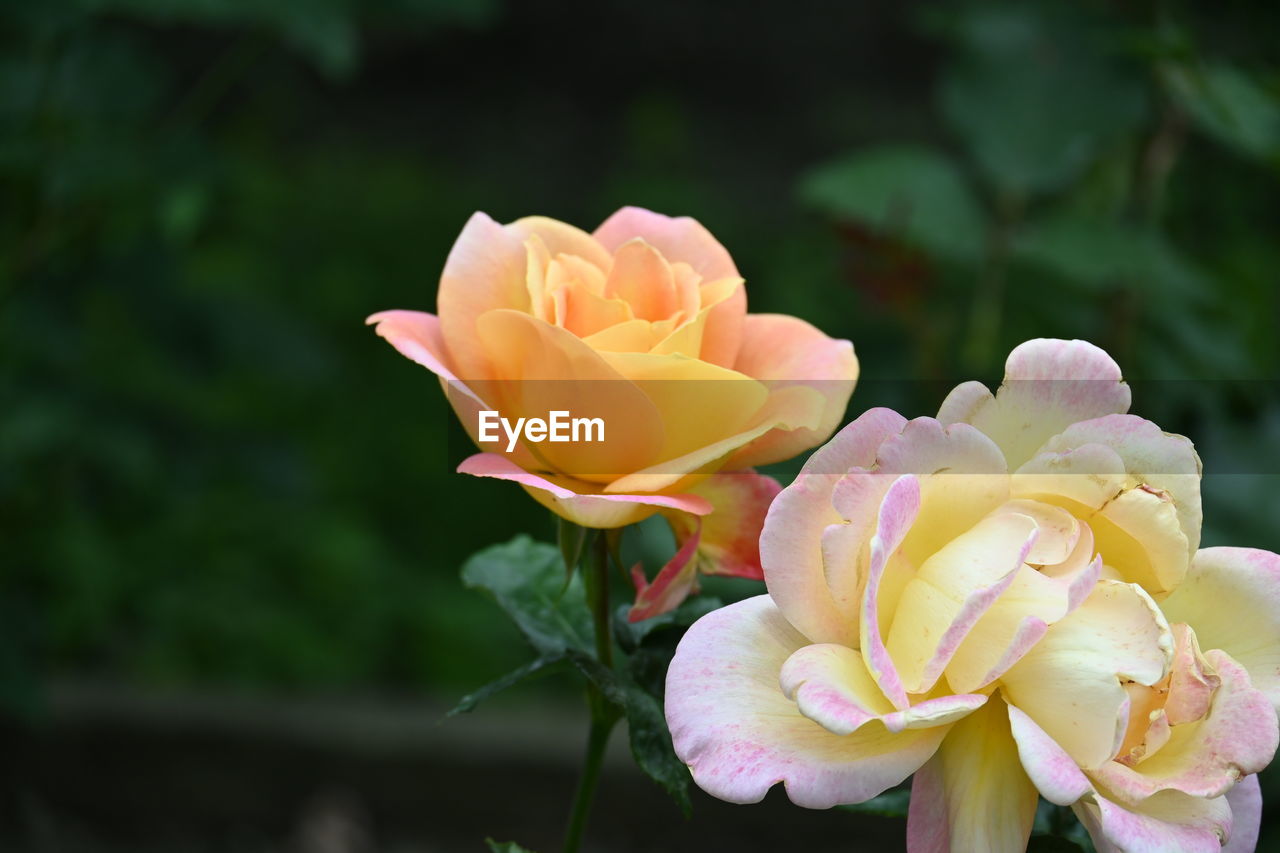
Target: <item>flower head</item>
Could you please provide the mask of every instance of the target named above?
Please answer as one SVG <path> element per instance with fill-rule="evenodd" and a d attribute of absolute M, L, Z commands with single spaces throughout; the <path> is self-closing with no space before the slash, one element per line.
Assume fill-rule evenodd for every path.
<path fill-rule="evenodd" d="M 768 594 L 715 611 L 690 628 L 669 667 L 666 711 L 676 749 L 704 790 L 734 802 L 754 802 L 780 780 L 795 803 L 815 807 L 864 801 L 916 773 L 907 835 L 911 850 L 1024 850 L 1039 793 L 1053 802 L 1074 807 L 1102 850 L 1217 850 L 1223 838 L 1248 839 L 1258 823 L 1256 774 L 1276 751 L 1280 648 L 1280 557 L 1262 551 L 1198 548 L 1201 518 L 1198 459 L 1190 442 L 1127 413 L 1131 395 L 1112 359 L 1086 342 L 1037 340 L 1019 346 L 1008 358 L 1004 385 L 994 394 L 976 382 L 959 386 L 935 418 L 905 419 L 890 410 L 870 410 L 817 451 L 770 508 L 760 543 Z"/>

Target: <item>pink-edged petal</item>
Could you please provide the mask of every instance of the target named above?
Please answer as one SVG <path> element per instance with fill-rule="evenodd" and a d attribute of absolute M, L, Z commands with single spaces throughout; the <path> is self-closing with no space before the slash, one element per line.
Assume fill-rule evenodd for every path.
<path fill-rule="evenodd" d="M 983 851 L 987 853 L 1021 853 L 1026 849 L 1037 807 L 1037 792 L 1020 765 L 1016 743 L 1012 736 L 1004 702 L 997 698 L 954 724 L 936 753 L 915 775 L 908 816 L 907 843 L 909 853 L 950 853 L 954 851 Z"/>
<path fill-rule="evenodd" d="M 970 382 L 957 388 L 942 405 L 938 418 L 947 424 L 961 422 L 972 424 L 995 441 L 1004 452 L 1011 470 L 1033 457 L 1044 442 L 1071 424 L 1109 414 L 1127 412 L 1130 402 L 1130 390 L 1123 382 L 1119 368 L 1106 352 L 1086 341 L 1039 339 L 1026 342 L 1014 349 L 1006 361 L 1004 381 L 994 396 Z"/>
<path fill-rule="evenodd" d="M 1037 529 L 1034 519 L 1017 513 L 994 513 L 941 548 L 923 563 L 903 588 L 885 644 L 908 693 L 923 693 L 931 690 L 971 629 L 1013 583 L 1036 539 Z"/>
<path fill-rule="evenodd" d="M 900 710 L 910 705 L 905 686 L 894 661 L 887 649 L 880 621 L 879 593 L 891 561 L 918 515 L 920 506 L 920 485 L 915 475 L 904 475 L 894 481 L 887 491 L 879 509 L 876 534 L 871 538 L 866 587 L 863 594 L 859 623 L 859 645 L 866 665 L 887 698 Z"/>
<path fill-rule="evenodd" d="M 1202 517 L 1200 486 L 1202 465 L 1191 441 L 1183 436 L 1164 432 L 1155 423 L 1133 415 L 1115 414 L 1073 424 L 1047 443 L 1044 449 L 1053 453 L 1087 445 L 1102 445 L 1114 450 L 1123 463 L 1126 472 L 1135 480 L 1167 494 L 1176 511 L 1180 526 L 1193 553 L 1198 547 Z"/>
<path fill-rule="evenodd" d="M 623 245 L 636 238 L 641 238 L 661 252 L 668 263 L 684 262 L 702 279 L 703 287 L 710 287 L 725 279 L 741 279 L 728 251 L 697 221 L 688 217 L 670 217 L 635 207 L 625 207 L 613 214 L 594 233 L 595 239 L 611 252 L 616 252 Z M 735 362 L 742 345 L 742 326 L 746 311 L 746 296 L 744 288 L 739 285 L 709 313 L 704 329 L 701 358 L 724 367 L 731 367 Z"/>
<path fill-rule="evenodd" d="M 495 309 L 512 309 L 526 313 L 530 308 L 530 297 L 526 283 L 527 255 L 522 237 L 478 211 L 468 220 L 448 255 L 440 280 L 437 302 L 443 338 L 459 378 L 467 382 L 489 378 L 491 374 L 488 358 L 477 336 L 476 322 L 480 316 Z"/>
<path fill-rule="evenodd" d="M 439 319 L 430 313 L 392 309 L 369 316 L 366 322 L 375 325 L 375 332 L 390 343 L 403 355 L 430 370 L 438 376 L 448 399 L 464 428 L 478 445 L 479 412 L 494 408 L 456 376 L 450 363 L 441 332 Z M 518 444 L 509 457 L 519 466 L 532 466 L 536 461 L 523 444 Z"/>
<path fill-rule="evenodd" d="M 764 576 L 760 563 L 760 536 L 769 507 L 781 490 L 781 486 L 773 477 L 746 470 L 717 473 L 708 477 L 689 490 L 690 494 L 703 497 L 714 506 L 714 512 L 699 520 L 686 515 L 668 514 L 668 520 L 679 543 L 686 543 L 692 536 L 701 535 L 697 550 L 698 570 L 705 574 L 719 574 L 762 580 Z"/>
<path fill-rule="evenodd" d="M 802 385 L 816 389 L 824 398 L 823 416 L 815 429 L 776 430 L 765 435 L 738 451 L 728 464 L 732 467 L 748 467 L 786 460 L 825 441 L 842 421 L 859 372 L 858 363 L 850 341 L 831 339 L 806 321 L 784 315 L 762 314 L 746 316 L 743 326 L 743 342 L 734 368 L 740 372 L 764 382 L 774 390 L 792 385 Z"/>
<path fill-rule="evenodd" d="M 1100 577 L 1102 562 L 1093 552 L 1093 536 L 1087 525 L 1080 525 L 1077 531 L 1066 534 L 1065 541 L 1075 540 L 1073 550 L 1063 561 L 1036 569 L 1031 565 L 1020 566 L 1011 584 L 973 626 L 946 668 L 947 683 L 958 692 L 972 692 L 998 679 L 1038 642 L 1049 628 L 1083 603 Z M 1033 508 L 1024 501 L 1012 501 L 996 512 L 1021 510 L 1037 520 L 1037 537 L 1027 561 L 1034 564 L 1036 557 L 1057 557 L 1062 543 L 1042 545 L 1041 539 L 1051 539 L 1059 523 L 1046 505 Z"/>
<path fill-rule="evenodd" d="M 1215 547 L 1199 550 L 1193 559 L 1186 580 L 1161 604 L 1171 621 L 1188 623 L 1193 629 L 1202 648 L 1221 649 L 1246 668 L 1254 686 L 1265 693 L 1276 707 L 1280 708 L 1280 556 L 1267 551 L 1244 548 Z"/>
<path fill-rule="evenodd" d="M 735 803 L 759 802 L 773 785 L 782 782 L 792 802 L 809 808 L 827 808 L 837 804 L 862 802 L 903 781 L 931 756 L 947 729 L 943 726 L 891 732 L 875 721 L 848 735 L 836 735 L 805 716 L 778 686 L 783 663 L 809 640 L 789 624 L 768 596 L 758 596 L 718 609 L 696 622 L 681 640 L 668 671 L 665 698 L 666 717 L 677 756 L 688 765 L 696 783 L 713 796 Z"/>
<path fill-rule="evenodd" d="M 1257 773 L 1269 764 L 1275 753 L 1279 736 L 1275 711 L 1266 697 L 1251 686 L 1246 670 L 1220 650 L 1211 650 L 1204 657 L 1221 679 L 1209 715 L 1202 720 L 1172 727 L 1169 741 L 1134 767 L 1111 761 L 1092 772 L 1095 780 L 1108 788 L 1122 803 L 1137 806 L 1163 791 L 1172 790 L 1202 798 L 1223 796 L 1242 777 Z"/>
<path fill-rule="evenodd" d="M 1224 839 L 1232 830 L 1232 814 L 1225 797 L 1205 799 L 1188 796 L 1175 791 L 1169 791 L 1147 801 L 1141 809 L 1129 809 L 1100 793 L 1075 805 L 1074 810 L 1089 833 L 1099 853 L 1219 853 Z"/>
<path fill-rule="evenodd" d="M 697 565 L 694 556 L 699 544 L 699 532 L 696 526 L 693 531 L 669 562 L 662 568 L 652 582 L 647 582 L 641 565 L 637 564 L 631 571 L 633 583 L 636 589 L 636 599 L 628 614 L 628 621 L 635 622 L 654 617 L 676 608 L 690 593 L 696 581 Z"/>
<path fill-rule="evenodd" d="M 1157 425 L 1132 415 L 1110 415 L 1072 425 L 1046 443 L 1039 454 L 1014 474 L 1015 493 L 1063 503 L 1090 521 L 1106 564 L 1126 580 L 1140 584 L 1157 597 L 1173 590 L 1182 580 L 1201 533 L 1200 462 L 1189 440 L 1162 432 Z"/>
<path fill-rule="evenodd" d="M 1027 714 L 1015 705 L 1009 704 L 1008 713 L 1012 736 L 1016 742 L 1021 765 L 1038 791 L 1046 800 L 1057 805 L 1072 805 L 1092 791 L 1091 783 L 1072 757 Z"/>
<path fill-rule="evenodd" d="M 1257 845 L 1263 808 L 1261 791 L 1257 775 L 1252 775 L 1243 779 L 1225 795 L 1232 812 L 1232 826 L 1227 842 L 1223 847 L 1222 853 L 1253 853 Z"/>
<path fill-rule="evenodd" d="M 1001 679 L 1007 699 L 1030 716 L 1082 766 L 1088 769 L 1098 767 L 1118 753 L 1127 730 L 1130 700 L 1123 683 L 1130 680 L 1150 687 L 1166 676 L 1174 648 L 1170 629 L 1157 605 L 1137 585 L 1101 580 L 1083 604 L 1052 627 Z"/>
<path fill-rule="evenodd" d="M 459 465 L 458 472 L 480 477 L 487 477 L 517 482 L 536 500 L 562 517 L 586 527 L 605 529 L 623 526 L 641 521 L 661 509 L 672 509 L 696 515 L 708 515 L 714 508 L 703 498 L 686 494 L 657 495 L 645 494 L 626 495 L 594 493 L 586 490 L 591 488 L 590 484 L 550 475 L 535 474 L 525 470 L 503 456 L 491 452 L 470 456 Z M 570 486 L 585 490 L 580 492 Z"/>
<path fill-rule="evenodd" d="M 852 468 L 870 466 L 882 441 L 901 430 L 907 421 L 889 409 L 871 409 L 841 431 L 811 456 L 794 482 L 778 495 L 769 508 L 760 541 L 761 562 L 769 592 L 789 621 L 814 642 L 835 642 L 856 646 L 857 627 L 835 601 L 828 583 L 828 568 L 823 565 L 822 536 L 827 526 L 845 521 L 832 506 L 832 495 L 838 481 Z M 855 564 L 830 567 L 831 572 L 857 572 Z"/>
<path fill-rule="evenodd" d="M 800 648 L 788 658 L 782 669 L 780 685 L 785 694 L 794 700 L 802 713 L 835 734 L 846 735 L 873 721 L 879 721 L 891 732 L 949 724 L 967 715 L 988 701 L 985 695 L 945 695 L 923 700 L 905 709 L 897 710 L 885 697 L 857 651 L 838 644 L 817 644 Z"/>
<path fill-rule="evenodd" d="M 965 423 L 945 427 L 933 418 L 918 418 L 909 422 L 900 434 L 885 441 L 877 453 L 876 472 L 880 474 L 913 474 L 919 478 L 921 494 L 919 517 L 903 545 L 903 555 L 911 565 L 918 566 L 949 542 L 971 528 L 989 513 L 1009 499 L 1009 478 L 1001 450 L 986 436 Z"/>
<path fill-rule="evenodd" d="M 671 217 L 637 207 L 624 207 L 613 214 L 595 230 L 593 237 L 609 252 L 615 252 L 623 245 L 637 238 L 641 238 L 659 250 L 670 263 L 685 262 L 705 281 L 740 276 L 728 252 L 698 220 L 688 217 Z"/>

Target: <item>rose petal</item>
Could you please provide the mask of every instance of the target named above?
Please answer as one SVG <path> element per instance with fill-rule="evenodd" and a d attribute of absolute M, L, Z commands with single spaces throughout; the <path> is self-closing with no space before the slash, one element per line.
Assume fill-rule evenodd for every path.
<path fill-rule="evenodd" d="M 616 212 L 594 232 L 595 239 L 611 252 L 638 236 L 661 252 L 668 263 L 685 262 L 702 278 L 704 288 L 721 279 L 741 279 L 728 251 L 697 221 L 688 217 L 669 217 L 636 207 L 625 207 Z M 734 365 L 741 346 L 743 317 L 747 314 L 745 289 L 739 285 L 733 289 L 731 296 L 718 303 L 707 319 L 701 357 L 705 360 L 723 367 Z"/>
<path fill-rule="evenodd" d="M 781 671 L 780 684 L 785 694 L 796 701 L 801 713 L 835 734 L 847 735 L 874 721 L 879 721 L 890 731 L 946 725 L 970 713 L 988 700 L 984 695 L 945 695 L 921 701 L 904 709 L 896 709 L 885 697 L 857 651 L 838 644 L 817 644 L 801 647 L 787 659 Z"/>
<path fill-rule="evenodd" d="M 1121 683 L 1127 679 L 1150 686 L 1164 678 L 1172 655 L 1172 639 L 1168 625 L 1154 601 L 1136 585 L 1102 580 L 1083 604 L 1055 625 L 1001 679 L 1008 701 L 1027 713 L 1085 769 L 1096 768 L 1117 754 L 1127 729 L 1129 698 Z"/>
<path fill-rule="evenodd" d="M 543 476 L 526 471 L 500 454 L 483 453 L 468 457 L 457 469 L 459 473 L 513 481 L 521 484 L 534 499 L 563 518 L 586 527 L 606 529 L 624 526 L 641 521 L 660 509 L 673 509 L 697 515 L 706 515 L 714 509 L 705 499 L 689 494 L 656 495 L 644 494 L 619 495 L 587 491 L 591 485 L 567 478 Z"/>
<path fill-rule="evenodd" d="M 573 334 L 527 314 L 508 310 L 493 310 L 481 316 L 476 323 L 477 334 L 501 380 L 475 386 L 484 398 L 496 402 L 503 416 L 513 421 L 520 417 L 547 419 L 552 411 L 562 411 L 575 418 L 598 418 L 604 422 L 604 441 L 544 442 L 529 445 L 529 450 L 545 462 L 541 467 L 601 485 L 657 461 L 664 439 L 664 416 L 641 390 L 616 371 L 608 362 Z"/>
<path fill-rule="evenodd" d="M 770 432 L 738 451 L 728 465 L 735 468 L 768 464 L 788 459 L 825 441 L 842 421 L 858 375 L 859 367 L 851 342 L 832 339 L 805 321 L 790 316 L 763 314 L 746 316 L 743 326 L 743 342 L 734 369 L 764 382 L 773 390 L 797 384 L 812 387 L 822 394 L 825 403 L 821 419 L 816 428 Z"/>
<path fill-rule="evenodd" d="M 1081 526 L 1073 553 L 1060 564 L 1038 571 L 1030 565 L 1022 565 L 1008 587 L 974 625 L 946 667 L 947 683 L 957 692 L 972 692 L 998 679 L 1042 638 L 1050 626 L 1060 620 L 1084 602 L 1098 580 L 1102 564 L 1100 558 L 1093 558 L 1092 536 L 1087 526 Z M 1012 501 L 1006 507 L 1026 509 L 1026 502 Z M 1033 552 L 1040 545 L 1038 533 Z"/>
<path fill-rule="evenodd" d="M 1026 849 L 1037 807 L 1037 791 L 1019 764 L 1017 746 L 1011 734 L 1005 703 L 996 698 L 955 724 L 933 757 L 915 774 L 908 816 L 907 843 L 909 853 L 950 853 L 954 850 L 999 853 L 1021 853 Z"/>
<path fill-rule="evenodd" d="M 468 220 L 448 255 L 441 276 L 437 298 L 442 336 L 459 378 L 468 382 L 492 377 L 487 354 L 477 335 L 476 322 L 480 316 L 495 309 L 513 309 L 524 313 L 530 309 L 530 298 L 526 283 L 526 250 L 520 235 L 503 227 L 483 213 L 477 212 Z"/>
<path fill-rule="evenodd" d="M 446 396 L 462 424 L 474 442 L 478 443 L 479 412 L 494 408 L 464 383 L 456 378 L 451 369 L 437 317 L 425 312 L 393 310 L 371 315 L 366 322 L 375 325 L 376 333 L 388 341 L 402 354 L 433 372 L 439 377 Z M 536 464 L 536 459 L 521 442 L 508 457 L 518 465 L 530 467 Z"/>
<path fill-rule="evenodd" d="M 696 580 L 697 566 L 694 556 L 699 544 L 699 536 L 696 526 L 694 532 L 677 551 L 670 561 L 662 568 L 652 582 L 647 582 L 640 564 L 632 568 L 632 578 L 636 591 L 636 599 L 628 614 L 628 621 L 633 623 L 665 613 L 677 607 L 689 594 Z"/>
<path fill-rule="evenodd" d="M 758 596 L 718 609 L 696 622 L 682 639 L 668 670 L 665 699 L 666 715 L 677 756 L 688 765 L 696 783 L 715 797 L 737 803 L 759 802 L 773 785 L 782 782 L 793 803 L 812 808 L 827 808 L 837 804 L 862 802 L 901 782 L 932 754 L 947 729 L 938 727 L 891 732 L 876 721 L 847 736 L 835 735 L 803 715 L 777 684 L 784 661 L 809 641 L 786 621 L 767 596 Z"/>
<path fill-rule="evenodd" d="M 915 474 L 919 478 L 921 493 L 920 515 L 903 546 L 903 554 L 911 565 L 918 566 L 953 539 L 971 528 L 989 513 L 1005 503 L 1009 497 L 1009 478 L 1000 449 L 987 437 L 966 423 L 945 427 L 933 418 L 917 418 L 908 423 L 901 433 L 886 440 L 877 452 L 876 469 L 879 474 Z"/>
<path fill-rule="evenodd" d="M 602 271 L 607 271 L 612 261 L 610 252 L 591 235 L 573 225 L 544 216 L 531 216 L 521 218 L 505 227 L 523 243 L 532 235 L 537 235 L 545 246 L 550 257 L 554 259 L 558 255 L 576 256 Z"/>
<path fill-rule="evenodd" d="M 858 630 L 833 599 L 823 562 L 822 533 L 827 526 L 844 521 L 832 506 L 832 493 L 839 479 L 852 468 L 873 464 L 876 450 L 887 437 L 901 430 L 907 421 L 889 409 L 871 409 L 843 429 L 809 458 L 796 480 L 776 497 L 769 509 L 760 541 L 761 560 L 769 593 L 790 622 L 814 642 L 837 642 L 856 646 Z M 857 571 L 855 564 L 829 567 L 832 573 Z"/>
<path fill-rule="evenodd" d="M 769 507 L 782 488 L 774 478 L 748 470 L 719 473 L 708 477 L 688 492 L 707 499 L 715 508 L 713 512 L 699 521 L 683 514 L 669 514 L 668 519 L 679 544 L 696 535 L 700 535 L 697 553 L 699 571 L 705 574 L 719 574 L 762 580 L 764 576 L 760 563 L 760 536 Z"/>
<path fill-rule="evenodd" d="M 1243 779 L 1225 795 L 1232 812 L 1232 825 L 1228 840 L 1222 849 L 1222 853 L 1253 853 L 1257 845 L 1263 808 L 1261 791 L 1257 775 L 1252 775 Z"/>
<path fill-rule="evenodd" d="M 1171 620 L 1190 624 L 1203 649 L 1221 649 L 1246 668 L 1254 686 L 1265 693 L 1276 707 L 1280 707 L 1280 556 L 1267 551 L 1243 548 L 1215 547 L 1201 550 L 1195 555 L 1185 581 L 1161 605 Z"/>
<path fill-rule="evenodd" d="M 1246 670 L 1220 650 L 1210 650 L 1205 658 L 1223 681 L 1214 695 L 1210 713 L 1205 719 L 1172 727 L 1169 742 L 1133 768 L 1112 760 L 1093 771 L 1095 780 L 1108 788 L 1123 804 L 1137 806 L 1162 791 L 1175 790 L 1201 799 L 1224 795 L 1241 777 L 1259 772 L 1270 763 L 1280 738 L 1275 711 L 1266 697 L 1251 686 Z"/>
<path fill-rule="evenodd" d="M 1009 704 L 1008 711 L 1011 733 L 1016 743 L 1020 762 L 1037 790 L 1046 800 L 1057 805 L 1072 805 L 1092 791 L 1092 785 L 1073 758 L 1028 715 L 1015 705 Z"/>
<path fill-rule="evenodd" d="M 858 625 L 860 646 L 866 665 L 889 700 L 900 710 L 910 705 L 905 687 L 892 657 L 887 650 L 880 622 L 880 589 L 892 560 L 918 516 L 920 504 L 920 489 L 917 477 L 906 475 L 897 479 L 888 489 L 879 509 L 876 532 L 870 543 L 867 578 Z"/>
<path fill-rule="evenodd" d="M 967 383 L 954 390 L 939 410 L 939 420 L 948 425 L 959 422 L 970 423 L 992 439 L 1004 452 L 1011 470 L 1031 458 L 1044 442 L 1073 423 L 1128 410 L 1131 390 L 1122 381 L 1120 369 L 1104 351 L 1086 341 L 1039 339 L 1023 343 L 1012 351 L 1006 363 L 1005 378 L 995 397 L 974 383 Z"/>
<path fill-rule="evenodd" d="M 1026 559 L 1038 533 L 1034 520 L 1025 515 L 994 513 L 929 557 L 907 582 L 901 594 L 885 644 L 908 693 L 922 693 L 930 691 L 970 630 L 1012 583 Z"/>

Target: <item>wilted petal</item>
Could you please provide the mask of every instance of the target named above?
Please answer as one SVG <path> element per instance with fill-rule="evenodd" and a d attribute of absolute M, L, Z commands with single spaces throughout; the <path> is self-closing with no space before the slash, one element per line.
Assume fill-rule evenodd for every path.
<path fill-rule="evenodd" d="M 677 607 L 690 593 L 697 578 L 697 564 L 694 556 L 699 544 L 698 530 L 695 525 L 692 534 L 684 542 L 671 559 L 659 572 L 651 583 L 646 580 L 641 563 L 634 566 L 631 571 L 636 593 L 635 601 L 628 614 L 628 621 L 635 622 L 654 617 Z"/>
<path fill-rule="evenodd" d="M 877 449 L 886 438 L 901 430 L 907 421 L 889 409 L 871 409 L 839 432 L 834 438 L 812 455 L 795 481 L 778 495 L 769 508 L 760 542 L 761 560 L 769 593 L 790 622 L 814 642 L 833 642 L 857 645 L 857 625 L 848 620 L 832 596 L 823 562 L 822 535 L 827 526 L 844 522 L 832 505 L 832 494 L 839 479 L 852 468 L 872 465 Z M 853 563 L 846 566 L 832 567 L 832 571 L 857 572 Z"/>
<path fill-rule="evenodd" d="M 1025 342 L 1012 351 L 1006 362 L 1004 381 L 994 397 L 977 383 L 965 383 L 951 393 L 938 412 L 943 424 L 970 423 L 995 441 L 1004 452 L 1011 470 L 1029 460 L 1046 441 L 1073 423 L 1128 410 L 1131 395 L 1128 386 L 1123 383 L 1119 367 L 1103 350 L 1085 341 L 1042 339 Z"/>
<path fill-rule="evenodd" d="M 458 472 L 480 477 L 489 477 L 517 482 L 537 501 L 563 518 L 585 527 L 606 529 L 624 526 L 643 520 L 661 509 L 671 509 L 698 515 L 707 515 L 713 508 L 704 498 L 686 494 L 659 495 L 655 494 L 607 494 L 591 491 L 591 484 L 552 475 L 539 475 L 526 471 L 504 456 L 492 452 L 470 456 L 457 468 Z"/>
<path fill-rule="evenodd" d="M 1185 581 L 1161 605 L 1171 621 L 1188 623 L 1194 630 L 1202 648 L 1221 649 L 1246 668 L 1254 686 L 1265 693 L 1276 707 L 1280 707 L 1280 556 L 1267 551 L 1243 548 L 1214 547 L 1197 551 Z"/>
<path fill-rule="evenodd" d="M 1127 729 L 1129 698 L 1122 684 L 1127 680 L 1151 686 L 1165 677 L 1172 653 L 1172 639 L 1167 623 L 1150 597 L 1135 585 L 1102 580 L 1083 604 L 1055 625 L 1001 679 L 1009 702 L 1028 714 L 1085 769 L 1096 768 L 1117 754 Z"/>
<path fill-rule="evenodd" d="M 753 314 L 746 317 L 743 326 L 743 342 L 735 367 L 737 371 L 760 380 L 773 390 L 799 384 L 814 388 L 824 397 L 823 413 L 817 428 L 770 432 L 738 451 L 728 464 L 734 468 L 768 464 L 788 459 L 825 441 L 841 422 L 858 374 L 858 363 L 850 341 L 832 339 L 810 324 L 795 317 L 767 314 Z"/>
<path fill-rule="evenodd" d="M 763 580 L 759 548 L 760 536 L 769 507 L 782 488 L 774 478 L 748 470 L 723 472 L 709 476 L 688 492 L 703 497 L 716 508 L 711 514 L 700 519 L 680 514 L 667 516 L 679 544 L 696 535 L 700 538 L 697 550 L 698 571 L 705 574 L 720 574 Z"/>
<path fill-rule="evenodd" d="M 1025 850 L 1036 812 L 1037 792 L 1019 763 L 1017 746 L 1011 734 L 1005 703 L 995 697 L 984 706 L 960 720 L 951 728 L 939 749 L 914 777 L 907 829 L 907 841 L 909 853 L 950 853 L 954 851 L 988 851 L 992 853 L 1020 853 Z"/>
<path fill-rule="evenodd" d="M 891 733 L 881 722 L 871 722 L 849 735 L 836 735 L 804 715 L 779 687 L 779 676 L 785 660 L 809 641 L 786 621 L 767 596 L 754 597 L 714 611 L 696 622 L 682 640 L 668 670 L 665 699 L 666 715 L 677 756 L 688 765 L 696 783 L 715 797 L 737 803 L 758 802 L 773 785 L 782 782 L 792 802 L 814 809 L 864 801 L 903 781 L 932 755 L 947 728 L 941 726 Z"/>

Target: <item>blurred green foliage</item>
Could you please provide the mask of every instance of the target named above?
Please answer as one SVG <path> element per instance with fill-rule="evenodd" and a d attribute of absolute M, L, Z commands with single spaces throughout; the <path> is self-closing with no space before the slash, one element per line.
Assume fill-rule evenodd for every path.
<path fill-rule="evenodd" d="M 524 531 L 552 541 L 553 523 L 516 488 L 451 473 L 464 450 L 435 381 L 362 328 L 362 317 L 385 307 L 432 309 L 435 281 L 453 237 L 474 208 L 506 221 L 536 211 L 590 227 L 624 203 L 698 217 L 726 244 L 745 273 L 753 310 L 792 312 L 857 345 L 865 376 L 849 414 L 886 402 L 910 415 L 933 414 L 950 380 L 997 377 L 1005 351 L 1028 336 L 1086 337 L 1110 349 L 1132 377 L 1173 380 L 1136 393 L 1135 410 L 1196 438 L 1208 470 L 1238 473 L 1206 479 L 1207 543 L 1280 547 L 1269 513 L 1280 433 L 1277 403 L 1280 125 L 1274 9 L 1236 20 L 1147 4 L 948 4 L 839 10 L 815 0 L 775 8 L 680 4 L 506 4 L 493 0 L 288 0 L 57 0 L 0 6 L 0 530 L 4 542 L 0 687 L 10 704 L 37 706 L 43 680 L 65 674 L 151 684 L 217 684 L 279 689 L 374 689 L 459 694 L 527 660 L 521 637 L 456 576 L 469 553 Z M 758 587 L 711 590 L 732 599 Z M 801 460 L 777 468 L 784 483 Z"/>

